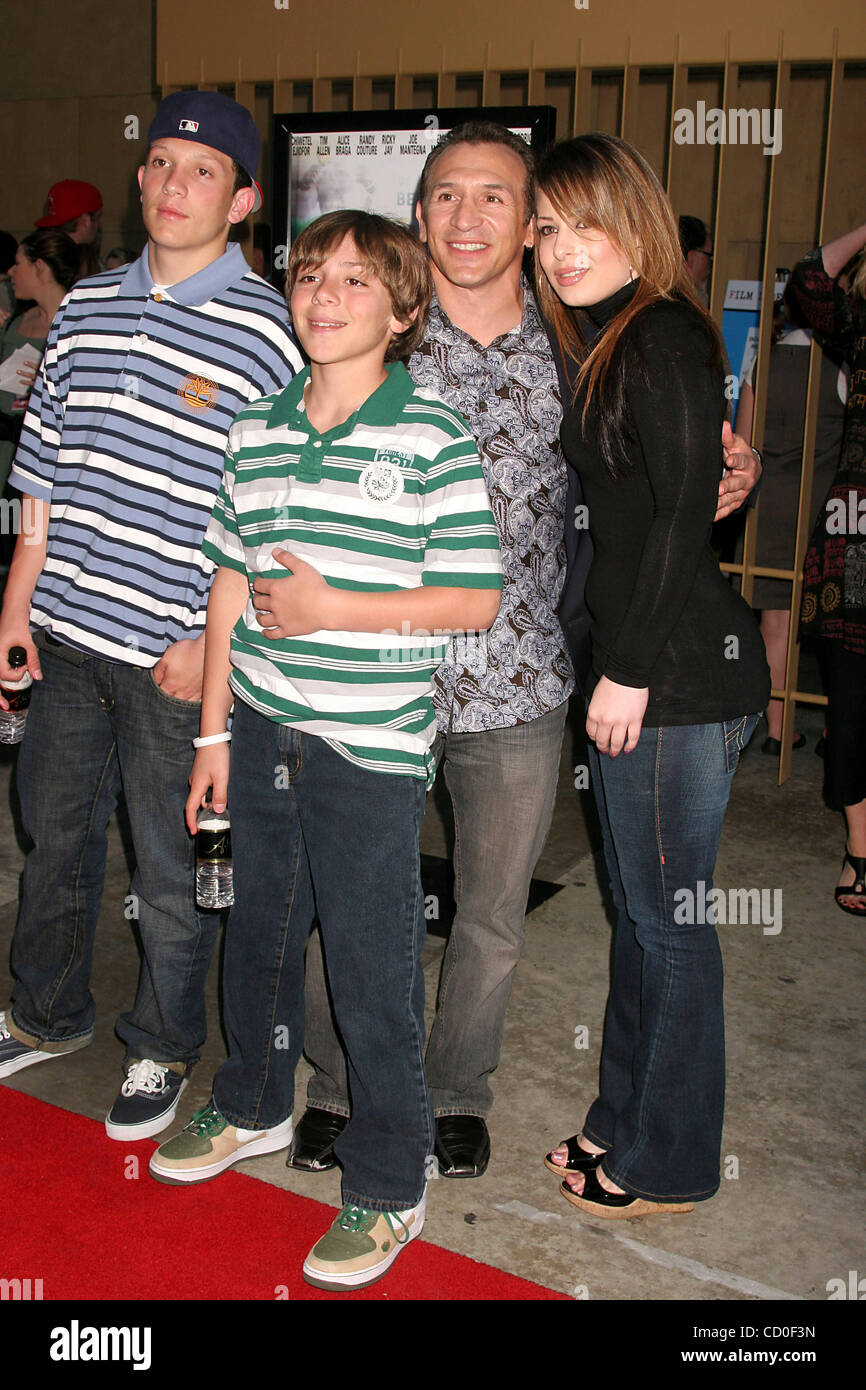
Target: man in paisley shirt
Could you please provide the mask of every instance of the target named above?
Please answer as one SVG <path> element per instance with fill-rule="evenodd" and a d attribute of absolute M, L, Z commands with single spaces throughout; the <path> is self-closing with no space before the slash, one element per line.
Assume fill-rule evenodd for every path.
<path fill-rule="evenodd" d="M 575 682 L 567 643 L 557 615 L 570 548 L 569 608 L 564 620 L 576 657 L 588 631 L 581 588 L 590 549 L 585 531 L 567 535 L 565 522 L 581 499 L 576 476 L 568 478 L 558 439 L 562 408 L 556 361 L 532 291 L 522 274 L 523 251 L 532 244 L 533 156 L 525 142 L 500 125 L 476 120 L 454 130 L 430 153 L 422 176 L 418 212 L 421 236 L 428 246 L 436 292 L 422 343 L 407 365 L 414 380 L 439 394 L 465 417 L 475 435 L 500 536 L 504 586 L 500 612 L 489 631 L 455 640 L 436 677 L 440 768 L 452 800 L 455 826 L 455 917 L 443 960 L 436 1014 L 425 1059 L 436 1121 L 436 1158 L 443 1177 L 479 1177 L 487 1167 L 491 1147 L 485 1120 L 493 1101 L 489 1080 L 499 1061 L 506 1010 L 524 939 L 524 917 L 531 879 L 552 820 L 568 700 Z M 288 1165 L 321 1172 L 335 1163 L 331 1147 L 349 1115 L 345 1062 L 331 1021 L 317 932 L 308 949 L 305 1052 L 315 1068 L 307 1090 L 307 1110 L 296 1130 Z M 726 510 L 741 503 L 755 476 L 730 478 Z M 279 580 L 263 602 L 279 624 Z"/>

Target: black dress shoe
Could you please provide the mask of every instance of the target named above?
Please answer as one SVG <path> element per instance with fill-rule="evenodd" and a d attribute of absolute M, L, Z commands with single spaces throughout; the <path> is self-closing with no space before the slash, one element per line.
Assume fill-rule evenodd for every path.
<path fill-rule="evenodd" d="M 296 1128 L 286 1161 L 287 1167 L 313 1172 L 320 1172 L 332 1169 L 336 1164 L 333 1145 L 348 1123 L 350 1117 L 315 1108 L 307 1108 Z"/>
<path fill-rule="evenodd" d="M 490 1156 L 490 1139 L 485 1120 L 477 1116 L 457 1114 L 435 1117 L 436 1138 L 434 1154 L 438 1162 L 441 1177 L 468 1178 L 481 1176 L 486 1170 Z"/>
<path fill-rule="evenodd" d="M 769 736 L 763 740 L 761 747 L 761 752 L 765 754 L 777 757 L 781 754 L 782 748 L 781 741 Z M 805 735 L 801 733 L 794 738 L 791 746 L 794 750 L 802 748 L 806 744 L 806 739 Z"/>

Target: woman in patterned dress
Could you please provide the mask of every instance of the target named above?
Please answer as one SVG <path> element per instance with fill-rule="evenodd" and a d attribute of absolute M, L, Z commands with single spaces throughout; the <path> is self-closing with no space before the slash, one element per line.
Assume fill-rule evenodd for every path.
<path fill-rule="evenodd" d="M 807 255 L 792 271 L 791 290 L 820 343 L 844 356 L 852 370 L 840 466 L 814 529 L 804 566 L 804 583 L 801 634 L 821 638 L 825 656 L 825 680 L 829 702 L 824 796 L 830 806 L 845 813 L 847 841 L 839 883 L 835 891 L 836 902 L 846 912 L 866 917 L 866 616 L 866 249 L 866 223 Z M 849 293 L 840 282 L 842 270 L 860 252 Z"/>

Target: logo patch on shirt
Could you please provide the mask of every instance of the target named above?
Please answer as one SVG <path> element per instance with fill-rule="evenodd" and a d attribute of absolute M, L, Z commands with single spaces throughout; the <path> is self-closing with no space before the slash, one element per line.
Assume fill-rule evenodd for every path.
<path fill-rule="evenodd" d="M 216 403 L 219 392 L 218 385 L 213 381 L 198 375 L 188 374 L 181 382 L 177 390 L 178 396 L 185 405 L 194 410 L 202 410 L 212 407 Z"/>
<path fill-rule="evenodd" d="M 392 449 L 382 449 L 377 451 L 372 462 L 365 467 L 359 478 L 359 490 L 366 500 L 373 502 L 395 502 L 404 492 L 404 483 L 400 465 L 410 465 L 414 456 L 409 452 Z"/>
<path fill-rule="evenodd" d="M 179 122 L 178 129 L 182 131 L 197 132 L 199 128 L 199 122 L 191 119 L 184 119 Z"/>

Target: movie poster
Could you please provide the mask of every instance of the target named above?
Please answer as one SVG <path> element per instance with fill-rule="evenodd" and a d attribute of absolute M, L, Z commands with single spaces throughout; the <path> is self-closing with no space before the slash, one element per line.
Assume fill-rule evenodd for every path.
<path fill-rule="evenodd" d="M 420 174 L 428 154 L 446 131 L 424 127 L 414 130 L 355 131 L 351 132 L 323 131 L 316 134 L 293 134 L 291 144 L 291 220 L 290 235 L 292 240 L 319 216 L 327 212 L 348 208 L 356 208 L 388 216 L 407 226 L 413 226 Z M 530 142 L 531 130 L 527 127 L 514 132 Z"/>
<path fill-rule="evenodd" d="M 322 113 L 316 117 L 276 116 L 274 228 L 286 228 L 288 244 L 316 218 L 329 211 L 354 207 L 388 216 L 408 227 L 415 226 L 415 210 L 421 172 L 431 149 L 457 124 L 467 119 L 497 120 L 537 148 L 553 138 L 555 113 L 551 107 L 450 110 L 426 115 L 421 112 L 357 112 L 345 117 Z"/>

